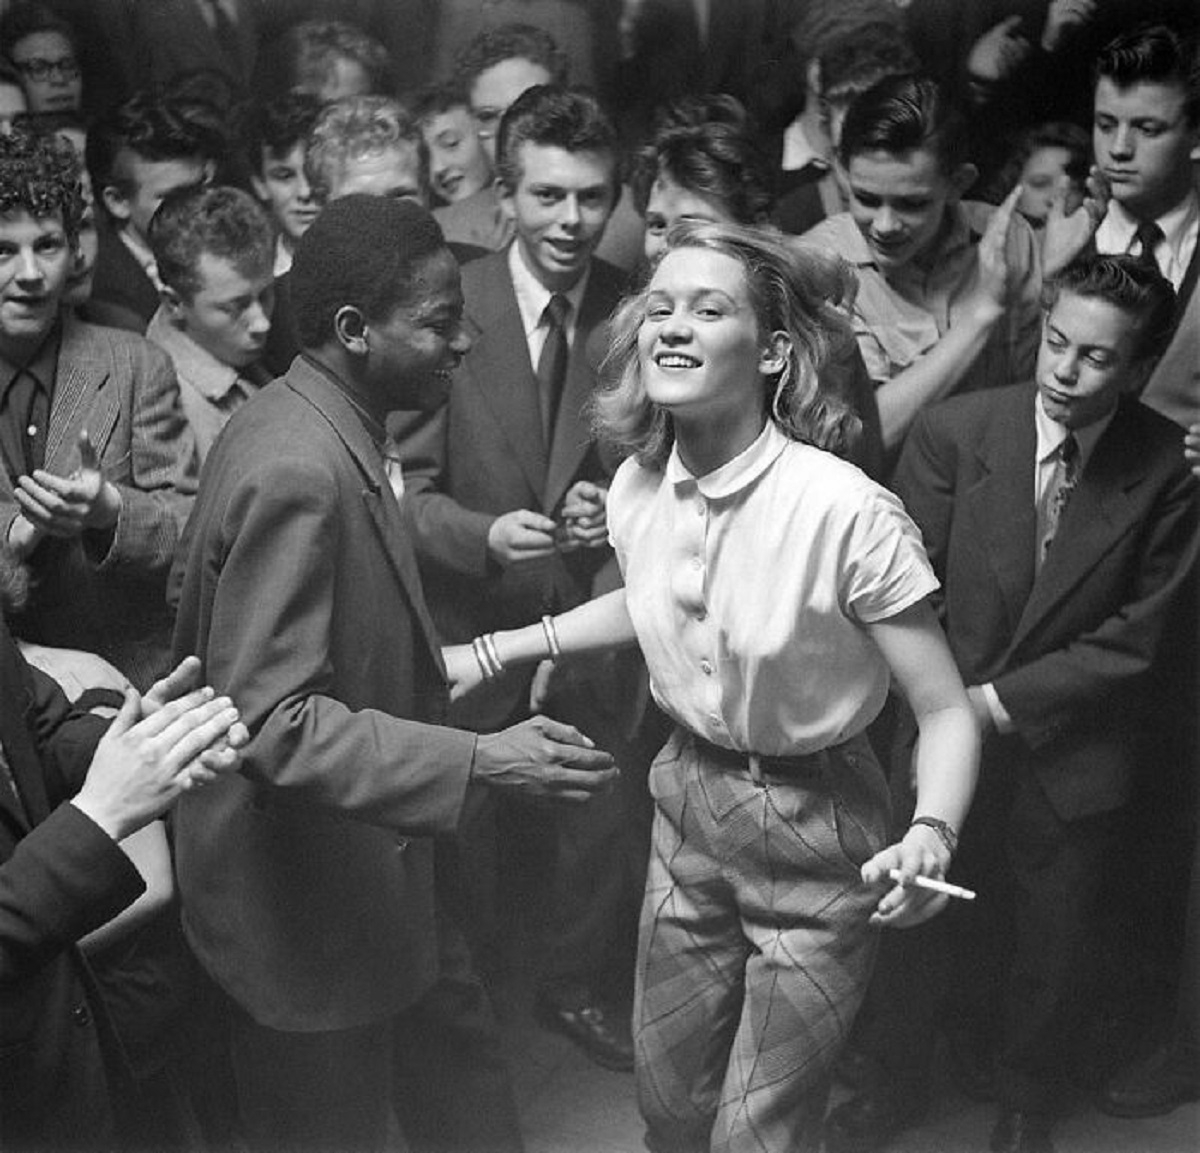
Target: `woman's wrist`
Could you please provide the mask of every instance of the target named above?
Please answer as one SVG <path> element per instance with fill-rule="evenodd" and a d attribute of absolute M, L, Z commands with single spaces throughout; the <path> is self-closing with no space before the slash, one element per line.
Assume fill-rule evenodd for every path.
<path fill-rule="evenodd" d="M 957 851 L 958 845 L 958 834 L 952 825 L 938 817 L 926 814 L 915 815 L 909 825 L 909 832 L 918 829 L 927 829 L 938 839 L 949 857 L 953 857 Z"/>

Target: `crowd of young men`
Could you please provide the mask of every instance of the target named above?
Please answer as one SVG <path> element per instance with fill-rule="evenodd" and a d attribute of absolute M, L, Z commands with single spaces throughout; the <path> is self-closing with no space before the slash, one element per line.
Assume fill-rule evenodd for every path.
<path fill-rule="evenodd" d="M 414 95 L 372 37 L 344 23 L 311 21 L 268 43 L 247 0 L 112 6 L 157 83 L 101 109 L 71 5 L 0 4 L 0 584 L 7 623 L 0 632 L 0 1043 L 20 1054 L 21 1078 L 0 1081 L 0 1143 L 15 1149 L 237 1141 L 247 1148 L 385 1148 L 397 1121 L 413 1150 L 520 1150 L 522 1139 L 485 982 L 505 944 L 497 910 L 530 856 L 544 870 L 534 1013 L 609 1070 L 633 1067 L 626 1003 L 649 824 L 644 777 L 661 727 L 637 657 L 501 679 L 451 705 L 439 648 L 573 607 L 620 582 L 605 529 L 606 488 L 617 461 L 589 432 L 611 311 L 645 270 L 644 226 L 622 177 L 627 117 L 569 81 L 570 61 L 544 28 L 502 23 L 461 45 L 456 72 Z M 1109 862 L 1137 839 L 1135 879 L 1193 868 L 1158 905 L 1168 945 L 1121 954 L 1147 971 L 1180 963 L 1175 1021 L 1144 1060 L 1093 1087 L 1111 1113 L 1149 1116 L 1200 1096 L 1196 977 L 1195 803 L 1200 439 L 1200 54 L 1193 25 L 1129 27 L 1099 48 L 1091 87 L 1094 163 L 1077 197 L 1059 196 L 1036 228 L 1017 211 L 1019 186 L 993 205 L 972 198 L 987 151 L 972 135 L 987 99 L 916 73 L 900 16 L 869 5 L 800 49 L 810 101 L 835 79 L 845 106 L 775 124 L 777 145 L 820 134 L 800 246 L 837 253 L 856 273 L 847 354 L 874 387 L 863 422 L 882 430 L 883 472 L 918 524 L 942 586 L 938 608 L 985 737 L 985 768 L 953 877 L 993 896 L 887 946 L 845 1070 L 860 1082 L 826 1124 L 831 1153 L 876 1151 L 926 1113 L 935 1039 L 949 1027 L 971 1083 L 1000 1106 L 989 1144 L 996 1153 L 1047 1153 L 1062 1089 L 1078 1073 L 1083 996 L 1098 987 L 1095 944 L 1111 886 L 1132 907 Z M 126 971 L 78 942 L 134 899 L 149 875 L 122 839 L 173 807 L 168 890 L 155 932 L 196 957 L 223 1010 L 218 1058 L 229 1092 L 200 1092 L 173 1045 L 157 1041 L 165 1082 L 130 1063 L 129 1013 L 110 1002 Z M 900 704 L 879 740 L 903 816 L 910 745 Z M 109 733 L 94 715 L 122 699 L 62 696 L 131 683 Z M 139 923 L 128 932 L 159 976 L 171 972 Z M 701 194 L 683 214 L 722 216 Z M 1171 826 L 1156 851 L 1143 841 L 1164 820 Z M 269 73 L 281 89 L 245 97 Z M 776 164 L 781 197 L 799 186 Z"/>

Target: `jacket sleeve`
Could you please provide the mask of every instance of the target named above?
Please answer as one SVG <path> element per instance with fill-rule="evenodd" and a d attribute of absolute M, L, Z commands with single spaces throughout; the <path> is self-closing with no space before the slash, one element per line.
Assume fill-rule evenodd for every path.
<path fill-rule="evenodd" d="M 184 417 L 176 375 L 167 355 L 144 340 L 130 341 L 116 352 L 119 368 L 131 374 L 129 402 L 132 406 L 130 441 L 125 446 L 113 445 L 118 459 L 102 461 L 107 475 L 120 491 L 122 506 L 115 528 L 104 536 L 103 548 L 96 534 L 87 541 L 89 553 L 101 568 L 134 567 L 142 573 L 167 572 L 197 491 L 198 460 L 193 432 Z"/>
<path fill-rule="evenodd" d="M 233 490 L 218 540 L 200 538 L 189 559 L 188 582 L 198 579 L 216 551 L 223 559 L 205 629 L 203 660 L 207 679 L 232 696 L 253 736 L 243 755 L 243 774 L 279 790 L 294 803 L 338 810 L 363 821 L 414 835 L 451 831 L 456 825 L 473 761 L 475 737 L 470 733 L 400 718 L 375 708 L 352 708 L 339 697 L 333 661 L 337 643 L 339 598 L 356 595 L 344 586 L 347 571 L 339 553 L 352 546 L 336 480 L 318 461 L 270 461 Z M 192 633 L 197 611 L 193 590 L 185 587 L 176 644 Z M 407 675 L 402 660 L 396 660 L 396 675 Z M 210 539 L 216 524 L 205 524 Z"/>

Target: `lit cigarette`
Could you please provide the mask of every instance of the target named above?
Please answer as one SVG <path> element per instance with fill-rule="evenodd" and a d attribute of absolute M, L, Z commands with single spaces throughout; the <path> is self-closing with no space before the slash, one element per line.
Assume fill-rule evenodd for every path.
<path fill-rule="evenodd" d="M 965 900 L 973 900 L 977 897 L 975 891 L 953 884 L 931 878 L 918 874 L 910 880 L 907 884 L 917 887 Z M 902 874 L 899 869 L 891 869 L 889 875 L 893 881 L 900 882 Z"/>

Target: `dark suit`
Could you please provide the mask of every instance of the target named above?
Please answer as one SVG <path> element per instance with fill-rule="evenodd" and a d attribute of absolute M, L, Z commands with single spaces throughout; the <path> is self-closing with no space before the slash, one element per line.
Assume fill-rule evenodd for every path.
<path fill-rule="evenodd" d="M 487 553 L 487 532 L 497 516 L 522 508 L 557 517 L 568 489 L 579 479 L 607 485 L 609 473 L 590 434 L 587 406 L 596 385 L 598 337 L 625 284 L 622 273 L 595 259 L 580 307 L 554 433 L 549 448 L 543 435 L 539 391 L 509 270 L 507 250 L 466 265 L 462 272 L 466 325 L 472 341 L 443 412 L 400 443 L 406 478 L 405 506 L 410 510 L 436 621 L 446 640 L 462 641 L 484 632 L 529 624 L 543 614 L 563 611 L 591 598 L 600 582 L 619 581 L 609 547 L 581 549 L 502 568 Z M 593 800 L 583 811 L 554 813 L 558 850 L 545 969 L 549 981 L 578 990 L 598 982 L 620 948 L 620 923 L 634 918 L 645 853 L 637 822 L 637 762 L 645 756 L 623 745 L 631 727 L 621 690 L 638 679 L 623 657 L 611 663 L 598 662 L 579 677 L 564 679 L 546 711 L 581 728 L 622 763 L 623 781 L 613 794 Z M 462 722 L 484 732 L 528 715 L 528 671 L 488 685 L 463 704 Z"/>
<path fill-rule="evenodd" d="M 297 359 L 286 376 L 266 387 L 236 413 L 210 455 L 181 556 L 183 578 L 175 637 L 177 651 L 200 655 L 206 679 L 234 697 L 252 734 L 241 775 L 184 799 L 177 811 L 177 869 L 186 931 L 202 964 L 262 1030 L 249 1032 L 254 1046 L 270 1031 L 285 1047 L 355 1034 L 375 1046 L 370 1062 L 356 1049 L 318 1078 L 308 1057 L 277 1122 L 297 1128 L 272 1131 L 285 1142 L 304 1132 L 306 1107 L 332 1148 L 352 1136 L 375 1140 L 381 1094 L 392 1092 L 385 1075 L 392 1023 L 402 1011 L 417 1012 L 442 976 L 433 886 L 433 835 L 455 830 L 475 750 L 472 735 L 440 727 L 448 698 L 440 654 L 425 605 L 408 531 L 383 472 L 382 454 L 336 381 L 307 359 Z M 506 1123 L 506 1083 L 497 1063 L 499 1095 L 471 1110 L 458 1109 L 460 1127 Z M 283 1050 L 268 1047 L 269 1057 L 239 1065 L 243 1110 L 247 1110 L 246 1085 L 271 1074 Z M 408 1045 L 430 1085 L 447 1073 L 432 1051 Z M 449 1060 L 471 1058 L 486 1073 L 494 1037 L 483 1036 L 478 1053 L 452 1052 Z M 427 1084 L 408 1100 L 412 1108 L 433 1110 L 439 1097 Z M 482 1003 L 480 988 L 459 971 L 459 987 Z M 441 1044 L 456 1036 L 444 1020 Z"/>
<path fill-rule="evenodd" d="M 85 324 L 65 314 L 44 459 L 44 468 L 64 477 L 78 467 L 78 438 L 82 429 L 88 432 L 106 478 L 117 486 L 123 502 L 117 524 L 109 533 L 87 531 L 73 539 L 44 538 L 28 558 L 36 582 L 28 608 L 11 622 L 16 635 L 34 642 L 98 652 L 144 690 L 168 668 L 170 620 L 165 599 L 166 576 L 195 491 L 197 469 L 194 439 L 181 409 L 177 380 L 167 356 L 142 338 L 121 331 Z M 18 510 L 9 473 L 0 469 L 0 530 L 5 532 Z"/>
<path fill-rule="evenodd" d="M 142 334 L 161 302 L 159 291 L 110 223 L 100 222 L 98 226 L 98 251 L 91 294 L 83 309 L 84 316 L 93 323 L 122 328 Z"/>
<path fill-rule="evenodd" d="M 146 887 L 139 874 L 114 841 L 81 812 L 64 802 L 78 790 L 106 721 L 73 712 L 55 684 L 26 664 L 0 621 L 0 743 L 21 799 L 0 776 L 0 1144 L 7 1150 L 81 1148 L 104 1150 L 113 1139 L 114 1121 L 110 1076 L 119 1069 L 105 1012 L 88 967 L 75 942 L 130 905 Z"/>
<path fill-rule="evenodd" d="M 1091 454 L 1044 563 L 1036 570 L 1034 389 L 1026 385 L 959 397 L 923 410 L 912 427 L 894 483 L 919 528 L 944 589 L 942 608 L 947 637 L 966 685 L 992 684 L 1016 731 L 986 739 L 979 791 L 964 833 L 956 872 L 982 891 L 978 909 L 954 911 L 973 920 L 960 928 L 959 939 L 971 942 L 968 1000 L 1003 1016 L 997 1021 L 1000 1100 L 1014 1108 L 1045 1109 L 1089 972 L 1086 962 L 1118 811 L 1129 800 L 1140 766 L 1139 740 L 1164 633 L 1195 560 L 1197 545 L 1197 487 L 1184 466 L 1178 428 L 1134 401 L 1123 402 Z"/>

